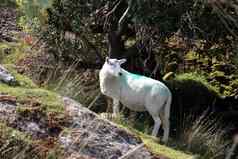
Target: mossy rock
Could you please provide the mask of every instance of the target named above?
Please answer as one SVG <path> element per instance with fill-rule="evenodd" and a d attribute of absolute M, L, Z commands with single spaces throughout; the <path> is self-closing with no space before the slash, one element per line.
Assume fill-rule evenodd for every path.
<path fill-rule="evenodd" d="M 166 82 L 172 93 L 171 119 L 171 126 L 176 131 L 172 131 L 172 135 L 179 136 L 181 131 L 185 131 L 183 130 L 187 128 L 185 127 L 190 124 L 200 117 L 204 112 L 213 110 L 212 109 L 212 105 L 215 99 L 219 97 L 219 93 L 218 89 L 209 84 L 206 80 L 205 77 L 197 74 L 185 73 L 187 74 L 183 74 L 179 75 L 173 80 Z M 189 116 L 192 120 L 188 121 L 187 120 Z"/>

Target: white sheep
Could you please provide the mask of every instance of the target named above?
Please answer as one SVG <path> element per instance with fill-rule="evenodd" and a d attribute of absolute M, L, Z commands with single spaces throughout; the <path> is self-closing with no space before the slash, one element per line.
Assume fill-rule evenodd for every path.
<path fill-rule="evenodd" d="M 148 111 L 152 117 L 154 121 L 154 127 L 152 133 L 153 137 L 157 135 L 161 124 L 162 119 L 162 124 L 164 131 L 162 141 L 166 143 L 168 141 L 170 124 L 169 117 L 170 119 L 170 110 L 172 98 L 172 95 L 170 91 L 164 84 L 159 81 L 143 76 L 134 74 L 127 71 L 121 68 L 121 64 L 125 63 L 127 59 L 116 60 L 118 59 L 110 59 L 107 57 L 105 62 L 99 74 L 101 92 L 105 95 L 111 97 L 113 100 L 113 113 L 118 115 L 119 111 L 119 101 L 125 106 L 134 111 Z"/>

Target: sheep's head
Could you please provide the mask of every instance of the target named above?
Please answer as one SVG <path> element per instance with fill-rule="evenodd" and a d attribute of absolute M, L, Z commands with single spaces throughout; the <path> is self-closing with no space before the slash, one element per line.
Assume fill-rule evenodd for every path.
<path fill-rule="evenodd" d="M 111 59 L 108 57 L 106 57 L 105 64 L 104 62 L 103 69 L 105 69 L 110 75 L 118 77 L 120 75 L 121 69 L 121 64 L 125 63 L 126 61 L 126 59 L 119 59 L 121 60 L 115 59 Z"/>

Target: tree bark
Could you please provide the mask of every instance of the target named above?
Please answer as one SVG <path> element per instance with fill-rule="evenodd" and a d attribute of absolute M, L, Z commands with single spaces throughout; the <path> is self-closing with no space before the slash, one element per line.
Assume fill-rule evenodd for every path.
<path fill-rule="evenodd" d="M 109 51 L 109 57 L 112 58 L 122 58 L 124 56 L 125 50 L 124 42 L 121 37 L 121 35 L 118 35 L 116 31 L 110 31 L 108 34 Z"/>

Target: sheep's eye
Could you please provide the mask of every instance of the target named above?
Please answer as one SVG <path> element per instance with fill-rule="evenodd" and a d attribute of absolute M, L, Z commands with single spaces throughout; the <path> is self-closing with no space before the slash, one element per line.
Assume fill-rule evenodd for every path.
<path fill-rule="evenodd" d="M 109 60 L 109 65 L 114 66 L 115 66 L 115 64 L 110 62 Z"/>

